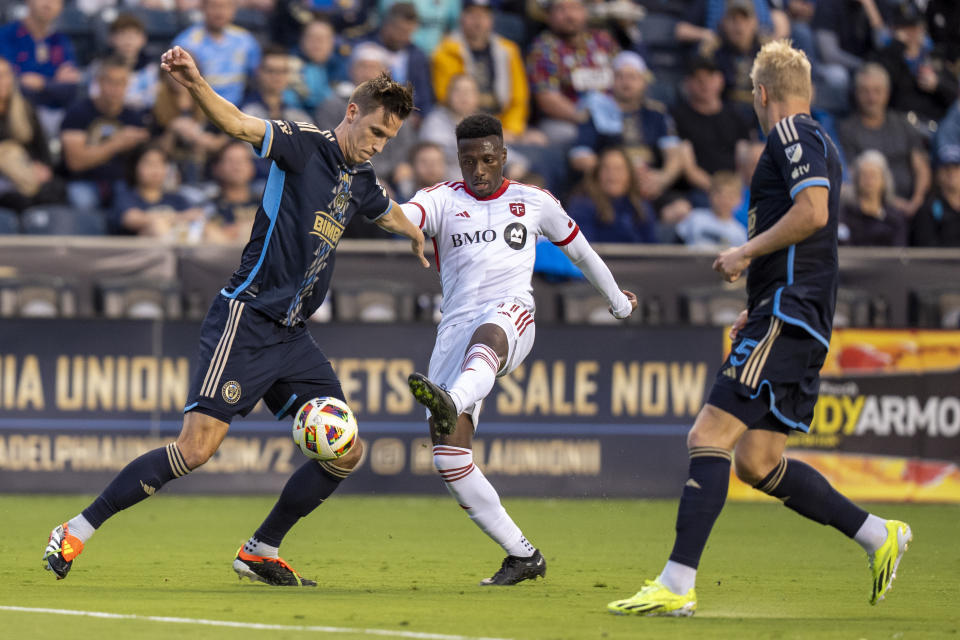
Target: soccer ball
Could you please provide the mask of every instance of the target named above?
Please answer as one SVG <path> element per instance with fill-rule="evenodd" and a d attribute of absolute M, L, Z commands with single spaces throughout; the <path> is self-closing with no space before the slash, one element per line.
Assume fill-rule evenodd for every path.
<path fill-rule="evenodd" d="M 346 455 L 357 441 L 358 427 L 354 414 L 344 401 L 332 397 L 312 398 L 300 408 L 293 421 L 292 432 L 293 440 L 304 454 L 311 458 L 319 460 L 334 460 Z"/>

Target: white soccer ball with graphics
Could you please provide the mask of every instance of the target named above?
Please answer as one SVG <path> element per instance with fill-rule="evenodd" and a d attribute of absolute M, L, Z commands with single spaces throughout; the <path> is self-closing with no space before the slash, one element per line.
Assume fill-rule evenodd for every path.
<path fill-rule="evenodd" d="M 309 400 L 298 411 L 293 421 L 292 432 L 293 440 L 304 454 L 316 460 L 334 460 L 342 457 L 350 451 L 358 439 L 358 426 L 354 414 L 344 401 L 331 397 L 322 397 Z"/>

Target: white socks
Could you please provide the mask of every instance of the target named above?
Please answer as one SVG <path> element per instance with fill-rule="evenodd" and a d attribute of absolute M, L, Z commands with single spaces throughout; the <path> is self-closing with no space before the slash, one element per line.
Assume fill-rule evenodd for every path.
<path fill-rule="evenodd" d="M 868 554 L 873 554 L 878 548 L 884 544 L 887 538 L 888 534 L 886 527 L 886 520 L 880 518 L 872 514 L 868 514 L 867 518 L 855 535 L 854 538 Z"/>
<path fill-rule="evenodd" d="M 461 373 L 447 391 L 453 400 L 459 414 L 487 396 L 492 389 L 500 366 L 500 361 L 494 350 L 485 344 L 474 344 L 468 350 L 461 366 Z"/>
<path fill-rule="evenodd" d="M 81 540 L 81 542 L 86 543 L 91 536 L 95 533 L 95 529 L 82 514 L 79 514 L 67 522 L 70 534 Z"/>
<path fill-rule="evenodd" d="M 243 546 L 243 550 L 247 553 L 258 556 L 270 558 L 279 558 L 279 552 L 278 548 L 267 544 L 259 540 L 255 537 L 251 537 Z"/>
<path fill-rule="evenodd" d="M 669 590 L 675 594 L 680 595 L 686 595 L 689 590 L 694 588 L 696 579 L 697 569 L 672 561 L 668 560 L 663 571 L 659 577 L 660 582 Z"/>
<path fill-rule="evenodd" d="M 535 550 L 509 516 L 501 504 L 497 492 L 473 462 L 472 450 L 445 445 L 434 445 L 433 452 L 435 465 L 450 492 L 473 521 L 491 538 L 499 544 L 510 556 L 531 557 Z"/>

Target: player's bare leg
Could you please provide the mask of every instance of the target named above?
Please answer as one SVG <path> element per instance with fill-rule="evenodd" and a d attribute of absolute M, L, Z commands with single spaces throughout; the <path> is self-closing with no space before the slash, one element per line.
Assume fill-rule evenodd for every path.
<path fill-rule="evenodd" d="M 297 522 L 320 506 L 339 486 L 362 460 L 364 451 L 362 441 L 358 439 L 348 453 L 335 461 L 324 461 L 308 460 L 292 474 L 271 511 L 250 539 L 241 546 L 233 563 L 233 568 L 238 576 L 273 586 L 317 586 L 316 581 L 304 578 L 279 556 L 279 548 L 284 537 Z"/>
<path fill-rule="evenodd" d="M 181 431 L 176 441 L 138 457 L 121 470 L 93 503 L 77 516 L 55 528 L 50 534 L 43 558 L 44 568 L 54 572 L 58 579 L 63 579 L 71 569 L 73 561 L 83 550 L 84 545 L 102 523 L 118 512 L 131 506 L 152 495 L 169 481 L 183 476 L 207 461 L 217 449 L 227 433 L 230 424 L 195 411 L 186 413 Z"/>
<path fill-rule="evenodd" d="M 433 447 L 434 463 L 450 492 L 471 519 L 492 539 L 499 544 L 508 554 L 497 573 L 479 583 L 485 586 L 496 585 L 501 586 L 512 585 L 525 580 L 545 576 L 546 564 L 542 554 L 529 543 L 502 505 L 496 491 L 473 461 L 472 442 L 474 427 L 471 417 L 463 413 L 458 419 L 454 432 L 450 434 L 438 434 L 431 419 L 430 424 Z"/>

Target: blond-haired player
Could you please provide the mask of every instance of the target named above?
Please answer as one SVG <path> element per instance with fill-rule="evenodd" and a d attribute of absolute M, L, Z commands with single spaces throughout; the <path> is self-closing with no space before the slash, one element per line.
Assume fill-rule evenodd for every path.
<path fill-rule="evenodd" d="M 688 435 L 689 473 L 679 503 L 674 547 L 661 574 L 632 597 L 610 603 L 607 609 L 616 614 L 691 616 L 698 605 L 694 588 L 698 564 L 712 527 L 726 499 L 733 451 L 737 477 L 760 491 L 782 500 L 785 506 L 818 523 L 832 526 L 859 543 L 868 554 L 873 576 L 870 604 L 883 599 L 912 534 L 907 524 L 870 515 L 839 493 L 812 466 L 783 456 L 788 434 L 792 431 L 808 432 L 819 387 L 819 372 L 828 350 L 838 282 L 837 233 L 841 170 L 837 149 L 821 126 L 809 116 L 811 95 L 810 65 L 804 54 L 782 40 L 766 44 L 757 55 L 751 72 L 755 111 L 768 139 L 751 181 L 748 242 L 720 253 L 713 266 L 726 281 L 735 281 L 749 268 L 747 279 L 748 304 L 731 329 L 732 351 L 721 366 L 708 399 Z"/>
<path fill-rule="evenodd" d="M 472 441 L 483 399 L 491 390 L 497 376 L 506 375 L 520 364 L 532 348 L 536 326 L 531 283 L 537 235 L 543 235 L 564 251 L 608 301 L 613 316 L 626 319 L 638 305 L 634 294 L 619 289 L 611 273 L 555 198 L 545 190 L 505 179 L 502 172 L 506 157 L 501 123 L 495 117 L 480 114 L 467 117 L 456 128 L 458 155 L 463 181 L 441 183 L 418 192 L 402 209 L 434 242 L 442 283 L 443 313 L 427 376 L 415 372 L 408 380 L 414 397 L 429 409 L 434 462 L 448 489 L 470 518 L 508 553 L 499 570 L 482 585 L 508 585 L 545 575 L 547 561 L 526 538 L 501 505 L 497 492 L 473 462 Z"/>

